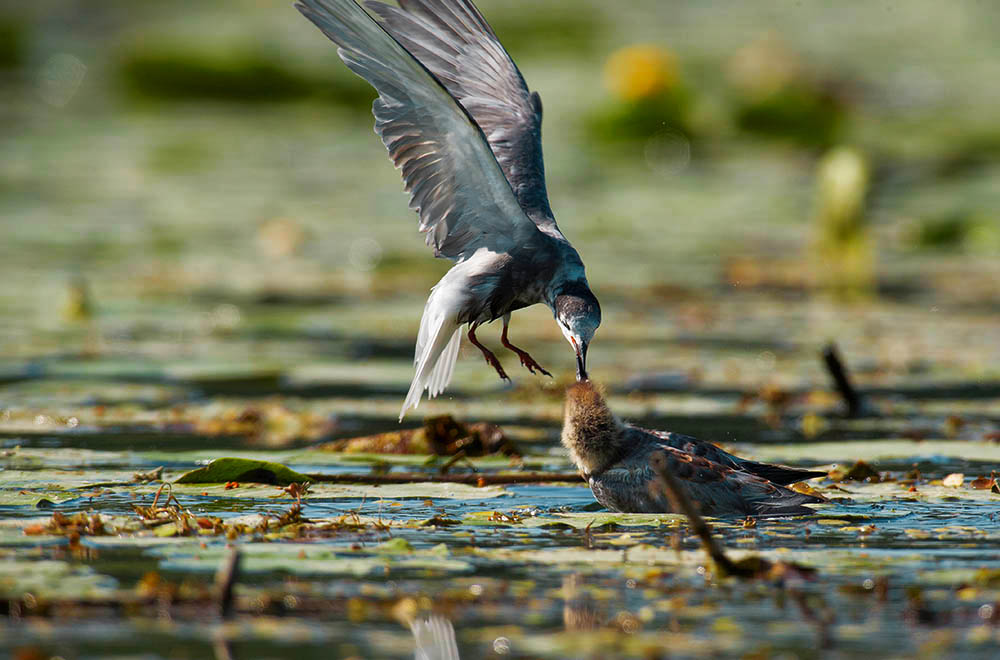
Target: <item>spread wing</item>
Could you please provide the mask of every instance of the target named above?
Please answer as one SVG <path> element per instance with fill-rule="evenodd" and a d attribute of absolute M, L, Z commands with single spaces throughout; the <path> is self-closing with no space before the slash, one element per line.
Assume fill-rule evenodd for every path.
<path fill-rule="evenodd" d="M 520 72 L 482 15 L 470 0 L 399 0 L 400 9 L 380 2 L 367 2 L 366 6 L 379 16 L 385 29 L 434 74 L 452 96 L 459 101 L 481 128 L 524 212 L 544 231 L 558 233 L 546 192 L 541 141 L 542 106 L 539 94 L 530 92 Z"/>
<path fill-rule="evenodd" d="M 410 207 L 419 213 L 421 231 L 427 233 L 427 243 L 433 246 L 437 256 L 463 260 L 483 246 L 493 251 L 504 251 L 538 237 L 538 230 L 521 209 L 479 126 L 433 75 L 353 0 L 301 0 L 295 7 L 339 46 L 338 53 L 347 66 L 375 87 L 380 96 L 374 101 L 375 129 L 403 177 L 405 189 L 410 193 Z"/>

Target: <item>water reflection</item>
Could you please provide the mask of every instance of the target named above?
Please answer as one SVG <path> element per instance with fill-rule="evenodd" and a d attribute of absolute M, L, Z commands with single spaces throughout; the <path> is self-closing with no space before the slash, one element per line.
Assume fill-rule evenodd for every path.
<path fill-rule="evenodd" d="M 410 622 L 410 627 L 415 643 L 414 660 L 460 660 L 453 624 L 448 619 L 435 614 L 427 616 L 415 619 Z"/>

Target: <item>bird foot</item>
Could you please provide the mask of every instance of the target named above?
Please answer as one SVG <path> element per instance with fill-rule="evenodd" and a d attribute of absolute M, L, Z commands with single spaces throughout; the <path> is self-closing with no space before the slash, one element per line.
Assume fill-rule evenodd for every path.
<path fill-rule="evenodd" d="M 480 343 L 477 338 L 475 332 L 479 324 L 472 324 L 467 335 L 472 344 L 476 346 L 482 353 L 487 363 L 495 369 L 502 380 L 510 381 L 510 379 L 504 370 L 494 353 Z"/>
<path fill-rule="evenodd" d="M 536 370 L 542 374 L 552 377 L 550 372 L 545 369 L 533 358 L 525 351 L 510 343 L 507 334 L 507 325 L 505 320 L 504 328 L 501 334 L 501 344 L 505 347 L 518 355 L 522 366 L 526 367 L 532 374 L 536 374 Z"/>
<path fill-rule="evenodd" d="M 499 376 L 503 380 L 509 381 L 511 380 L 496 357 L 492 352 L 485 350 L 484 355 L 485 361 L 496 370 Z"/>
<path fill-rule="evenodd" d="M 524 351 L 516 350 L 517 353 L 520 359 L 521 365 L 528 369 L 532 374 L 536 374 L 536 370 L 542 374 L 552 377 L 551 373 L 544 369 L 531 355 Z"/>

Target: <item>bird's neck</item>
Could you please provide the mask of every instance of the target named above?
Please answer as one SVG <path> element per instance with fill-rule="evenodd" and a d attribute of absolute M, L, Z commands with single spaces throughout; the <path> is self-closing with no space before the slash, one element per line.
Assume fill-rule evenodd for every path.
<path fill-rule="evenodd" d="M 579 471 L 586 475 L 599 473 L 620 459 L 625 427 L 617 417 L 612 413 L 603 397 L 590 382 L 582 382 L 570 387 L 567 396 L 561 442 L 566 448 Z"/>

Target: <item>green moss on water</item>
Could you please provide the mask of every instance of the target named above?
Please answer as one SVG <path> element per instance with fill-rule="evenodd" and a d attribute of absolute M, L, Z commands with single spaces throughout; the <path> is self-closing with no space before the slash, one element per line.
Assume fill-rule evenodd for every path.
<path fill-rule="evenodd" d="M 827 147 L 833 144 L 841 134 L 847 114 L 845 105 L 831 94 L 821 89 L 805 85 L 796 84 L 761 98 L 747 98 L 737 102 L 735 112 L 737 125 L 744 131 L 762 136 L 785 139 L 810 147 Z"/>
<path fill-rule="evenodd" d="M 693 133 L 689 119 L 691 100 L 690 94 L 684 88 L 676 88 L 657 95 L 630 101 L 615 100 L 607 103 L 592 113 L 585 121 L 589 138 L 596 143 L 614 147 L 631 146 L 642 144 L 659 136 L 667 135 L 676 136 L 687 144 Z"/>
<path fill-rule="evenodd" d="M 488 15 L 487 19 L 507 50 L 517 58 L 529 54 L 535 53 L 549 57 L 560 52 L 578 55 L 583 52 L 592 50 L 605 29 L 601 16 L 593 11 L 580 11 L 578 7 L 571 5 L 561 7 L 556 4 L 546 3 L 532 6 L 530 11 L 494 11 Z"/>
<path fill-rule="evenodd" d="M 182 173 L 206 169 L 217 160 L 217 155 L 201 141 L 189 138 L 183 138 L 175 140 L 166 141 L 150 149 L 147 159 L 149 168 L 157 172 L 168 174 Z"/>
<path fill-rule="evenodd" d="M 986 213 L 977 211 L 957 210 L 942 215 L 927 217 L 916 222 L 909 239 L 912 246 L 920 250 L 935 251 L 973 251 L 994 253 L 1000 246 L 1000 222 Z"/>
<path fill-rule="evenodd" d="M 27 39 L 27 33 L 23 25 L 14 19 L 9 17 L 0 16 L 0 70 L 11 70 L 20 67 L 24 64 Z"/>
<path fill-rule="evenodd" d="M 240 47 L 226 50 L 192 49 L 187 45 L 165 44 L 127 49 L 119 55 L 118 78 L 124 89 L 132 98 L 160 101 L 208 100 L 244 103 L 268 103 L 307 99 L 317 99 L 355 108 L 368 107 L 375 94 L 365 82 L 341 68 L 331 68 L 331 74 L 320 77 L 289 67 L 270 51 L 253 47 Z"/>

